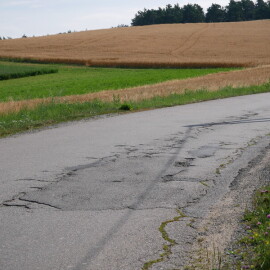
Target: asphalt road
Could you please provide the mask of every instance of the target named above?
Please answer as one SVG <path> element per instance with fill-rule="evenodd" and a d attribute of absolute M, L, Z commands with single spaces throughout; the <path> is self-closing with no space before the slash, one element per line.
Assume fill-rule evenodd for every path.
<path fill-rule="evenodd" d="M 250 162 L 258 157 L 270 144 L 270 94 L 259 94 L 182 106 L 115 116 L 108 116 L 90 120 L 70 123 L 47 129 L 0 140 L 0 270 L 60 270 L 64 269 L 81 270 L 133 270 L 142 269 L 145 263 L 153 261 L 147 269 L 180 269 L 186 264 L 198 232 L 194 226 L 187 226 L 196 219 L 198 224 L 235 184 L 240 170 L 249 166 Z M 169 246 L 170 252 L 158 262 L 164 245 Z"/>

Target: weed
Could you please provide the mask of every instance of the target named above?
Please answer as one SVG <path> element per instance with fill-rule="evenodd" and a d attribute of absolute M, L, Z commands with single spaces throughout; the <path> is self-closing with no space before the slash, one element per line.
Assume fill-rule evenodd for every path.
<path fill-rule="evenodd" d="M 205 185 L 203 186 L 209 187 L 209 186 L 206 182 L 208 181 L 200 181 L 200 184 Z"/>
<path fill-rule="evenodd" d="M 132 110 L 132 108 L 130 104 L 125 104 L 127 103 L 123 104 L 119 107 L 119 110 L 128 111 Z"/>

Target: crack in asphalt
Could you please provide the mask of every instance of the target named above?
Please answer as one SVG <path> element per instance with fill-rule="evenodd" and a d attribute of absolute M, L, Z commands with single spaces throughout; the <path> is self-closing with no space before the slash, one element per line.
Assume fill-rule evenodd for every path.
<path fill-rule="evenodd" d="M 107 163 L 113 161 L 113 158 L 116 159 L 120 157 L 120 155 L 119 154 L 115 154 L 115 155 L 103 157 L 101 158 L 97 161 L 92 163 L 70 167 L 66 168 L 69 172 L 63 175 L 62 178 L 66 177 L 64 176 L 69 176 L 78 171 L 84 170 L 87 169 L 96 167 L 102 165 L 103 163 Z"/>
<path fill-rule="evenodd" d="M 12 206 L 16 206 L 15 204 L 11 204 L 11 203 L 16 201 L 21 196 L 23 196 L 27 193 L 25 192 L 20 192 L 20 193 L 13 196 L 12 198 L 1 203 L 0 206 L 4 206 L 7 207 Z M 24 205 L 19 205 L 19 207 L 21 207 Z"/>
<path fill-rule="evenodd" d="M 32 203 L 36 203 L 35 204 L 47 206 L 58 210 L 60 210 L 62 209 L 58 207 L 47 203 L 44 203 L 34 200 L 25 199 L 21 198 L 17 198 L 21 201 Z"/>
<path fill-rule="evenodd" d="M 36 179 L 29 179 L 25 178 L 27 179 L 17 179 L 13 181 L 30 181 L 41 182 L 50 183 L 54 183 L 55 181 L 44 180 Z"/>
<path fill-rule="evenodd" d="M 12 197 L 12 199 L 4 201 L 4 202 L 0 204 L 0 207 L 21 207 L 27 209 L 33 209 L 29 206 L 31 205 L 23 204 L 19 204 L 18 201 L 30 203 L 33 203 L 41 205 L 48 206 L 48 207 L 56 209 L 61 210 L 61 208 L 55 206 L 47 203 L 44 203 L 34 200 L 23 199 L 22 197 L 26 195 L 26 192 L 20 192 L 20 193 Z M 42 187 L 41 187 L 31 187 L 29 188 L 42 189 Z"/>
<path fill-rule="evenodd" d="M 263 158 L 266 152 L 270 150 L 270 143 L 262 152 L 262 153 L 255 158 L 249 162 L 247 167 L 239 169 L 238 173 L 232 182 L 230 183 L 229 187 L 232 191 L 233 190 L 237 189 L 237 185 L 238 186 L 241 179 L 248 174 L 249 174 L 250 169 L 259 163 Z"/>
<path fill-rule="evenodd" d="M 241 124 L 245 124 L 249 123 L 249 124 L 253 123 L 264 122 L 270 122 L 270 118 L 261 118 L 257 119 L 245 119 L 241 120 L 229 121 L 216 122 L 200 124 L 188 125 L 184 127 L 208 127 L 220 125 L 228 125 Z"/>
<path fill-rule="evenodd" d="M 87 269 L 90 263 L 101 251 L 106 244 L 119 229 L 125 224 L 132 214 L 134 210 L 132 209 L 137 209 L 141 202 L 145 199 L 147 194 L 154 188 L 156 181 L 162 177 L 166 172 L 168 168 L 173 162 L 183 148 L 185 144 L 188 140 L 192 131 L 192 127 L 188 127 L 185 133 L 184 138 L 180 141 L 182 142 L 181 147 L 177 148 L 174 154 L 169 159 L 165 165 L 160 171 L 157 176 L 153 181 L 152 180 L 145 190 L 130 207 L 125 215 L 122 216 L 99 242 L 87 252 L 83 259 L 72 269 L 75 270 L 82 270 Z"/>
<path fill-rule="evenodd" d="M 13 204 L 3 203 L 2 206 L 9 207 L 19 207 L 27 209 L 32 209 L 27 205 Z"/>

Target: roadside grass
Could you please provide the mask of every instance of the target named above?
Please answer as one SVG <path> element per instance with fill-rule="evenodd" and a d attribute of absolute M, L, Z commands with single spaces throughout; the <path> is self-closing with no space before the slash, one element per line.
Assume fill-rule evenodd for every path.
<path fill-rule="evenodd" d="M 242 270 L 246 269 L 263 270 L 270 270 L 270 185 L 257 190 L 252 199 L 253 205 L 251 210 L 246 210 L 241 222 L 244 229 L 244 231 L 240 239 L 236 242 L 232 243 L 233 247 L 222 254 L 217 247 L 213 244 L 213 251 L 210 252 L 202 246 L 198 253 L 200 257 L 196 259 L 189 265 L 184 267 L 184 270 Z"/>
<path fill-rule="evenodd" d="M 244 225 L 246 229 L 246 236 L 241 239 L 239 243 L 239 248 L 232 253 L 239 257 L 239 258 L 235 264 L 236 269 L 247 269 L 266 270 L 270 270 L 270 185 L 256 192 L 253 203 L 254 203 L 254 209 L 245 213 L 244 220 Z"/>
<path fill-rule="evenodd" d="M 46 64 L 47 69 L 57 69 L 59 72 L 52 74 L 46 74 L 42 76 L 28 77 L 12 80 L 0 81 L 0 102 L 32 99 L 39 98 L 55 97 L 71 95 L 78 95 L 106 90 L 115 90 L 151 84 L 177 79 L 183 79 L 196 77 L 206 75 L 212 73 L 216 73 L 226 71 L 235 70 L 235 68 L 223 68 L 201 69 L 137 69 L 125 68 L 121 69 L 117 68 L 97 68 L 81 66 L 71 66 L 56 64 Z M 13 66 L 21 66 L 26 67 L 30 64 L 20 63 L 12 63 Z M 0 62 L 0 67 L 4 65 L 12 65 L 8 62 Z M 39 64 L 31 64 L 31 66 L 39 67 Z M 40 65 L 42 68 L 46 65 Z"/>
<path fill-rule="evenodd" d="M 20 64 L 20 65 L 12 63 L 0 62 L 0 81 L 2 80 L 6 80 L 18 78 L 33 76 L 46 74 L 57 73 L 58 69 L 56 68 L 43 66 L 41 65 L 30 65 Z"/>
<path fill-rule="evenodd" d="M 126 101 L 122 104 L 117 98 L 112 102 L 104 102 L 97 100 L 91 102 L 77 103 L 72 104 L 64 103 L 56 103 L 42 104 L 34 109 L 24 109 L 16 113 L 13 113 L 0 115 L 0 137 L 6 136 L 20 132 L 55 124 L 62 122 L 87 118 L 99 115 L 114 113 L 120 113 L 126 111 L 136 111 L 180 105 L 216 99 L 252 94 L 270 92 L 270 82 L 262 85 L 238 88 L 227 87 L 217 91 L 197 90 L 199 91 L 187 91 L 183 94 L 174 94 L 164 97 L 159 97 L 159 96 L 149 99 L 136 102 L 130 102 Z"/>

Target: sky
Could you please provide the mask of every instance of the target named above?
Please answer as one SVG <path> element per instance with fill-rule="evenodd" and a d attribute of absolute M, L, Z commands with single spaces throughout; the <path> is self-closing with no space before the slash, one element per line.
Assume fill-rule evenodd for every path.
<path fill-rule="evenodd" d="M 20 37 L 24 34 L 28 36 L 39 36 L 70 31 L 79 31 L 101 29 L 114 27 L 120 24 L 125 24 L 130 25 L 132 19 L 139 10 L 148 9 L 155 9 L 159 7 L 164 7 L 168 4 L 178 4 L 181 6 L 188 4 L 198 4 L 203 7 L 205 11 L 213 3 L 219 4 L 226 7 L 230 0 L 180 0 L 176 1 L 172 0 L 0 0 L 0 36 L 16 38 Z"/>

